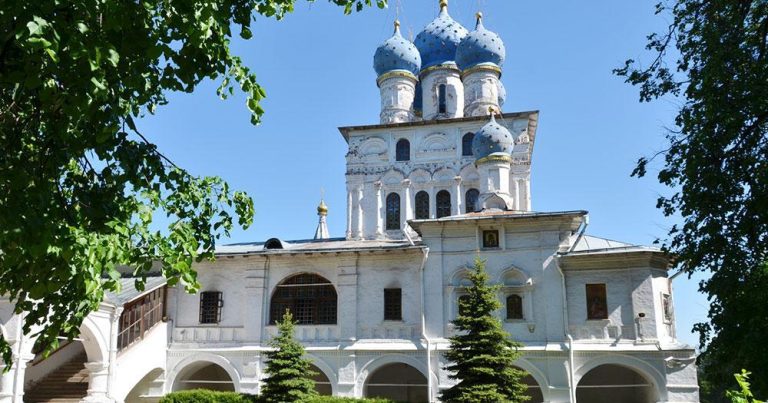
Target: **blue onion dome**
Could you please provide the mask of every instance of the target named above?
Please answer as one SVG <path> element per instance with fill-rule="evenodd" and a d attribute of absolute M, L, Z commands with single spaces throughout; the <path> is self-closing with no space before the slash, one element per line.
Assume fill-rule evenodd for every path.
<path fill-rule="evenodd" d="M 441 8 L 438 17 L 428 24 L 416 37 L 414 42 L 421 55 L 422 61 L 422 69 L 448 63 L 452 64 L 455 63 L 456 52 L 459 42 L 466 36 L 468 32 L 464 27 L 450 17 L 447 10 L 447 1 L 440 1 Z"/>
<path fill-rule="evenodd" d="M 395 21 L 395 30 L 393 36 L 382 43 L 376 50 L 374 57 L 374 68 L 378 76 L 397 70 L 404 70 L 416 75 L 419 73 L 421 65 L 421 57 L 414 44 L 403 37 L 400 32 L 400 26 L 399 21 Z"/>
<path fill-rule="evenodd" d="M 476 133 L 473 139 L 472 146 L 473 155 L 479 160 L 495 153 L 503 153 L 510 154 L 514 144 L 512 135 L 505 127 L 497 123 L 493 114 L 491 114 L 491 120 Z"/>
<path fill-rule="evenodd" d="M 497 67 L 501 67 L 505 59 L 505 47 L 500 37 L 495 33 L 486 29 L 483 25 L 482 20 L 482 13 L 477 13 L 477 24 L 475 30 L 471 32 L 462 39 L 458 46 L 456 53 L 456 61 L 459 68 L 465 70 L 481 64 L 491 64 Z"/>

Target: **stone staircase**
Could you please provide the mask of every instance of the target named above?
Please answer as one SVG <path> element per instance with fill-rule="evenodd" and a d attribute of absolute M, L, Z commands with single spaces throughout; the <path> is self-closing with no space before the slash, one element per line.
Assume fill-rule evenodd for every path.
<path fill-rule="evenodd" d="M 86 359 L 85 353 L 77 356 L 54 371 L 42 380 L 26 390 L 23 398 L 24 402 L 31 403 L 40 403 L 44 402 L 57 403 L 73 403 L 80 402 L 87 394 L 89 378 L 88 372 L 84 366 Z"/>

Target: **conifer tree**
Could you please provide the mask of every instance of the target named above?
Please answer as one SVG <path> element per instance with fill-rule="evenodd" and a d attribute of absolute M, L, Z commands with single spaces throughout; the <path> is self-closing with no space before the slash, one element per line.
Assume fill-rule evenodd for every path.
<path fill-rule="evenodd" d="M 293 318 L 289 311 L 286 311 L 281 321 L 277 321 L 278 333 L 269 343 L 274 350 L 266 352 L 267 360 L 265 372 L 268 376 L 265 381 L 261 396 L 265 402 L 285 403 L 304 402 L 316 396 L 314 381 L 310 377 L 315 374 L 310 369 L 312 362 L 304 357 L 304 348 L 294 337 L 294 323 Z"/>
<path fill-rule="evenodd" d="M 453 373 L 450 378 L 459 381 L 456 385 L 442 392 L 441 399 L 446 402 L 470 402 L 474 403 L 523 402 L 530 398 L 526 395 L 527 387 L 521 380 L 527 373 L 512 366 L 521 355 L 519 349 L 523 345 L 512 340 L 502 328 L 500 320 L 494 314 L 501 306 L 496 294 L 498 287 L 488 286 L 488 275 L 485 270 L 485 262 L 477 257 L 469 277 L 472 284 L 467 290 L 467 298 L 459 299 L 459 315 L 453 322 L 457 331 L 456 335 L 450 338 L 450 350 L 444 355 L 452 363 L 445 368 Z"/>

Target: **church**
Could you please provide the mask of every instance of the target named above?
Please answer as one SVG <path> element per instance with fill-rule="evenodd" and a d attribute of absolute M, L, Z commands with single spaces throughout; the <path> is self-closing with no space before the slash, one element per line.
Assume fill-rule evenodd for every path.
<path fill-rule="evenodd" d="M 268 341 L 277 333 L 275 322 L 287 308 L 298 322 L 296 334 L 314 365 L 316 388 L 322 394 L 355 397 L 382 397 L 405 402 L 436 402 L 440 391 L 452 385 L 445 358 L 459 304 L 469 284 L 467 274 L 477 256 L 483 259 L 502 306 L 497 314 L 508 334 L 525 345 L 517 366 L 526 371 L 531 402 L 632 403 L 699 402 L 694 349 L 676 339 L 670 257 L 655 248 L 591 236 L 588 211 L 533 211 L 530 179 L 539 116 L 537 111 L 502 112 L 506 92 L 500 80 L 506 51 L 501 37 L 485 26 L 479 12 L 471 31 L 450 16 L 447 0 L 441 0 L 439 13 L 411 42 L 402 35 L 396 21 L 393 35 L 376 48 L 373 60 L 381 102 L 379 123 L 338 128 L 346 143 L 346 234 L 330 237 L 325 218 L 337 212 L 321 201 L 317 209 L 318 225 L 313 239 L 287 240 L 276 237 L 258 242 L 218 246 L 216 261 L 197 264 L 201 292 L 189 295 L 179 286 L 168 286 L 162 277 L 150 277 L 143 292 L 135 290 L 132 278 L 124 278 L 122 292 L 111 295 L 83 322 L 80 339 L 65 343 L 45 360 L 33 351 L 34 340 L 19 331 L 23 315 L 15 314 L 8 300 L 0 300 L 0 329 L 13 348 L 13 366 L 0 377 L 0 402 L 84 401 L 89 402 L 153 402 L 168 392 L 198 388 L 258 393 L 262 385 Z"/>

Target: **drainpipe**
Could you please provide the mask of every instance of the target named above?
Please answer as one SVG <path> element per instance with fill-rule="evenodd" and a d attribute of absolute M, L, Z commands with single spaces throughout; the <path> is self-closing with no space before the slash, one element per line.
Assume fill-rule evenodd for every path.
<path fill-rule="evenodd" d="M 428 246 L 421 249 L 423 257 L 420 268 L 421 276 L 421 320 L 422 336 L 426 343 L 427 380 L 429 401 L 432 402 L 432 380 L 431 376 L 432 372 L 431 367 L 431 357 L 430 353 L 431 347 L 431 341 L 428 336 L 426 331 L 425 308 L 425 267 L 429 252 Z"/>
<path fill-rule="evenodd" d="M 569 386 L 569 399 L 572 403 L 576 403 L 574 365 L 573 338 L 569 331 L 569 325 L 567 297 L 565 276 L 559 264 L 557 264 L 557 270 L 561 277 L 561 283 L 563 307 L 563 320 L 565 337 L 568 341 L 568 360 L 569 374 L 568 378 Z M 585 215 L 583 220 L 580 226 L 579 233 L 576 239 L 569 249 L 568 253 L 572 252 L 583 236 L 589 223 L 589 216 Z"/>

